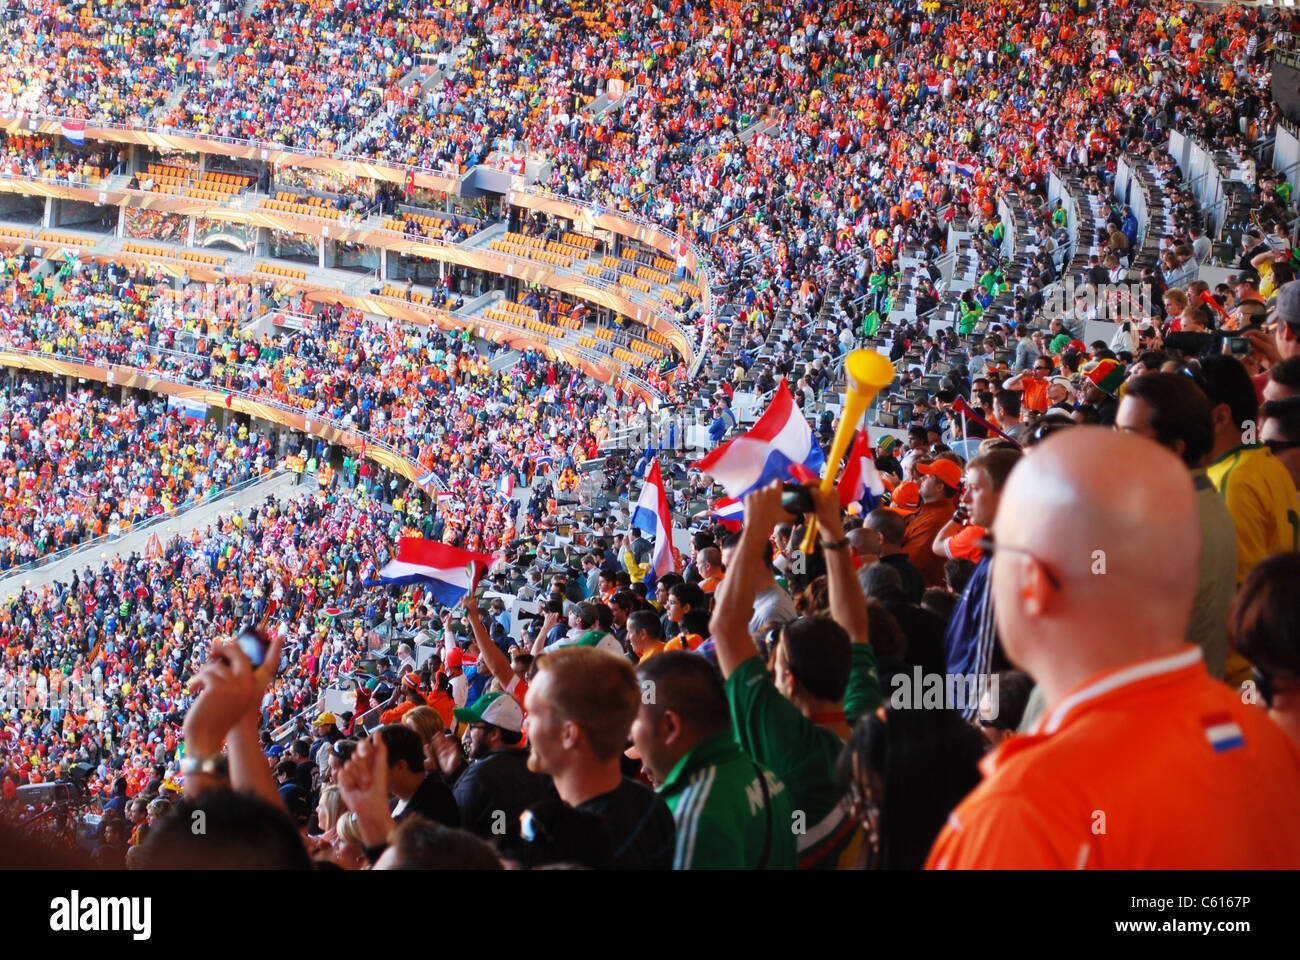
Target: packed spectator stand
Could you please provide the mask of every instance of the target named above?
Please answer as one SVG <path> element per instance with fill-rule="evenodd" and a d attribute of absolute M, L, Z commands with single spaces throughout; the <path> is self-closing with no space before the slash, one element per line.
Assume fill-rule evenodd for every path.
<path fill-rule="evenodd" d="M 7 177 L 122 190 L 315 222 L 318 264 L 296 265 L 255 246 L 213 256 L 187 249 L 181 236 L 88 240 L 59 224 L 1 225 L 0 349 L 12 367 L 130 370 L 327 425 L 349 443 L 333 450 L 308 435 L 298 461 L 319 493 L 242 511 L 146 552 L 90 566 L 72 581 L 22 590 L 1 611 L 3 685 L 23 695 L 4 712 L 4 804 L 17 827 L 102 866 L 1256 867 L 1300 864 L 1300 724 L 1294 703 L 1300 660 L 1289 601 L 1300 532 L 1295 172 L 1270 167 L 1282 126 L 1267 90 L 1269 55 L 1291 14 L 1160 2 L 1077 8 L 988 0 L 974 4 L 501 2 L 490 7 L 271 1 L 197 8 L 92 2 L 79 9 L 80 29 L 109 35 L 90 47 L 60 6 L 3 10 L 8 61 L 0 115 L 57 117 L 76 147 L 11 132 L 0 156 Z M 70 502 L 89 468 L 118 472 L 91 512 L 122 520 L 181 505 L 283 454 L 236 418 L 192 426 L 162 403 L 10 380 L 0 398 L 8 443 L 74 430 L 87 407 L 90 441 L 67 473 L 48 440 L 33 463 L 10 457 L 0 565 L 36 558 L 94 533 Z M 416 168 L 468 184 L 482 170 L 509 168 L 499 218 L 83 147 L 83 125 L 124 125 Z M 801 477 L 807 502 L 789 511 L 777 484 L 724 492 L 743 500 L 743 523 L 722 522 L 712 475 L 691 468 L 785 398 L 812 445 L 827 449 L 859 386 L 848 384 L 852 356 L 872 350 L 893 362 L 868 415 L 868 463 L 882 486 L 825 493 Z M 332 229 L 439 249 L 430 293 L 388 275 L 388 249 L 369 275 L 321 295 Z M 188 840 L 176 824 L 201 799 L 287 840 L 277 858 Z M 267 329 L 267 316 L 190 309 L 182 295 L 194 282 L 298 294 L 297 330 Z M 470 594 L 444 603 L 440 580 L 384 580 L 413 540 L 472 554 Z M 657 415 L 708 411 L 694 448 L 645 433 Z M 904 692 L 913 672 L 972 686 L 962 703 L 924 704 Z M 1193 793 L 1226 827 L 1198 850 L 1178 842 Z M 17 792 L 50 781 L 76 783 L 77 802 L 38 811 Z M 1103 799 L 1138 824 L 1101 840 L 1086 818 Z M 668 555 L 646 524 L 644 492 L 661 476 Z M 50 707 L 56 686 L 96 689 L 76 705 Z M 1135 772 L 1161 750 L 1165 787 Z M 382 448 L 406 471 L 380 470 L 365 455 Z M 242 631 L 258 634 L 266 662 L 250 659 Z M 102 248 L 94 261 L 45 247 Z M 663 701 L 637 703 L 639 684 L 662 690 Z M 1162 820 L 1140 804 L 1162 790 Z"/>

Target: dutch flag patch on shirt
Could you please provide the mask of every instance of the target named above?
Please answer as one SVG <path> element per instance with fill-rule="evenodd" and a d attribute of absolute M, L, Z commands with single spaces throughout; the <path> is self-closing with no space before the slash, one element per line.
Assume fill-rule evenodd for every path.
<path fill-rule="evenodd" d="M 1206 738 L 1216 752 L 1222 752 L 1245 745 L 1244 732 L 1228 713 L 1222 713 L 1204 717 L 1201 722 L 1205 730 Z"/>

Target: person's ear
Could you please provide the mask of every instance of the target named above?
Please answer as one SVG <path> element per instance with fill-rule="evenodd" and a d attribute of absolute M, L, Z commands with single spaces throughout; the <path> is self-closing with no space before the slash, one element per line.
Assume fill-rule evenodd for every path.
<path fill-rule="evenodd" d="M 571 750 L 575 749 L 579 741 L 581 734 L 580 729 L 577 724 L 572 721 L 565 721 L 561 727 L 561 734 L 560 738 L 562 747 L 567 750 Z"/>
<path fill-rule="evenodd" d="M 1042 617 L 1052 604 L 1056 591 L 1042 563 L 1033 557 L 1026 555 L 1017 558 L 1017 562 L 1021 565 L 1020 588 L 1021 606 L 1025 615 L 1032 618 Z"/>
<path fill-rule="evenodd" d="M 664 710 L 660 715 L 658 721 L 660 741 L 666 745 L 670 745 L 679 739 L 684 729 L 680 716 L 671 710 Z"/>

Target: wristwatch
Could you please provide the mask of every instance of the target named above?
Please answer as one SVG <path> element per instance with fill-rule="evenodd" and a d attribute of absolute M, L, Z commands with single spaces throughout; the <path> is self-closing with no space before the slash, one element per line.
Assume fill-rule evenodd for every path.
<path fill-rule="evenodd" d="M 180 765 L 180 773 L 184 776 L 199 775 L 216 776 L 218 765 L 224 756 L 219 752 L 202 758 L 187 756 L 182 758 Z"/>

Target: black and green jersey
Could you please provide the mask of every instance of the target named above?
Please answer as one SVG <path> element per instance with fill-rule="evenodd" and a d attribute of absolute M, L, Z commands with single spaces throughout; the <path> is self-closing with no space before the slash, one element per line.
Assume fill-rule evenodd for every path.
<path fill-rule="evenodd" d="M 836 765 L 843 743 L 834 732 L 808 718 L 776 689 L 761 659 L 757 655 L 741 664 L 725 682 L 732 713 L 734 731 L 741 748 L 780 779 L 790 793 L 800 868 L 833 868 L 855 864 L 862 833 L 849 815 L 847 802 L 837 783 Z M 853 644 L 849 685 L 844 700 L 846 718 L 850 723 L 882 702 L 875 659 L 869 644 Z"/>
<path fill-rule="evenodd" d="M 764 866 L 771 869 L 794 869 L 797 859 L 793 809 L 789 789 L 770 772 L 762 769 L 741 751 L 730 733 L 723 733 L 700 742 L 678 762 L 659 789 L 677 824 L 677 840 L 673 869 L 754 869 Z M 759 775 L 763 776 L 767 785 L 766 799 Z"/>

